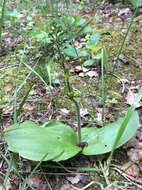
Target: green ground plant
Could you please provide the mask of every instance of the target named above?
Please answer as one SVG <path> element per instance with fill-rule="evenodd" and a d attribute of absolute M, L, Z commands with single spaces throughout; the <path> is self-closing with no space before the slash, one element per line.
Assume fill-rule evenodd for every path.
<path fill-rule="evenodd" d="M 78 125 L 77 128 L 77 132 L 70 127 L 63 123 L 58 121 L 49 121 L 40 126 L 34 122 L 28 121 L 21 123 L 16 123 L 4 132 L 4 137 L 9 146 L 9 150 L 16 153 L 25 158 L 36 161 L 45 161 L 49 160 L 58 161 L 66 160 L 78 154 L 89 155 L 98 155 L 111 152 L 107 162 L 110 164 L 115 149 L 121 146 L 134 136 L 139 125 L 139 117 L 136 108 L 138 103 L 141 99 L 142 95 L 142 88 L 139 92 L 133 105 L 127 110 L 125 117 L 113 123 L 107 125 L 101 128 L 81 128 L 80 107 L 77 99 L 78 95 L 74 91 L 70 79 L 70 72 L 68 68 L 67 60 L 74 60 L 76 61 L 81 58 L 84 66 L 91 66 L 94 62 L 95 59 L 99 59 L 101 63 L 102 83 L 102 95 L 105 105 L 105 85 L 104 68 L 107 63 L 107 53 L 106 48 L 100 45 L 100 34 L 92 29 L 90 25 L 91 21 L 87 21 L 81 17 L 59 15 L 57 11 L 56 17 L 52 17 L 48 22 L 43 23 L 39 26 L 34 28 L 31 34 L 33 40 L 38 46 L 39 56 L 41 65 L 35 68 L 31 67 L 25 63 L 22 63 L 43 82 L 47 86 L 51 87 L 53 84 L 54 76 L 51 75 L 52 71 L 52 64 L 55 64 L 62 69 L 62 73 L 64 77 L 65 84 L 64 85 L 65 92 L 69 100 L 73 102 L 76 108 Z M 85 43 L 78 47 L 75 42 L 83 37 L 85 39 Z M 22 102 L 20 108 L 20 112 L 24 103 Z M 137 6 L 139 4 L 133 4 Z M 123 43 L 124 45 L 125 39 Z"/>
<path fill-rule="evenodd" d="M 3 0 L 2 7 L 0 10 L 1 15 L 0 20 L 0 43 L 2 47 L 2 34 L 4 21 L 5 13 L 6 4 L 6 0 Z"/>

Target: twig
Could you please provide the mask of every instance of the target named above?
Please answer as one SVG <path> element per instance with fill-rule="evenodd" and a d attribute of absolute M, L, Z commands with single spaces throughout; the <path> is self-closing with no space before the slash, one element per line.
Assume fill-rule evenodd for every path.
<path fill-rule="evenodd" d="M 116 171 L 122 176 L 129 181 L 134 185 L 142 189 L 142 180 L 139 180 L 127 174 L 127 173 L 117 166 L 116 166 L 112 168 Z"/>
<path fill-rule="evenodd" d="M 86 190 L 87 189 L 95 183 L 93 180 L 92 182 L 91 182 L 88 184 L 83 188 L 80 190 Z"/>

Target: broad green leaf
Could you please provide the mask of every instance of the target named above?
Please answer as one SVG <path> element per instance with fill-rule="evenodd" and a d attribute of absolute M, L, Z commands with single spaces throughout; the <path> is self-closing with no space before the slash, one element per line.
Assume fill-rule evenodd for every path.
<path fill-rule="evenodd" d="M 67 16 L 69 17 L 64 17 L 64 21 L 67 25 L 70 24 L 70 25 L 75 23 L 75 18 L 72 16 Z"/>
<path fill-rule="evenodd" d="M 87 51 L 78 49 L 73 47 L 69 47 L 69 48 L 64 49 L 64 53 L 68 56 L 77 58 L 75 57 L 84 57 L 88 56 L 88 52 Z"/>
<path fill-rule="evenodd" d="M 92 29 L 90 25 L 89 25 L 85 27 L 82 32 L 84 33 L 88 33 L 92 32 Z"/>
<path fill-rule="evenodd" d="M 100 33 L 98 32 L 95 33 L 90 36 L 90 39 L 88 43 L 91 45 L 97 45 L 99 43 L 100 39 Z"/>
<path fill-rule="evenodd" d="M 60 140 L 58 137 L 58 144 L 63 148 L 61 149 L 65 151 L 61 154 L 61 155 L 54 159 L 54 161 L 66 160 L 67 159 L 74 156 L 75 155 L 82 150 L 77 146 L 77 136 L 75 132 L 69 127 L 64 127 L 66 126 L 62 123 L 57 121 L 49 121 L 49 122 L 43 125 L 46 127 L 51 128 L 51 130 L 55 132 L 53 133 L 58 136 L 60 136 Z M 48 131 L 50 131 L 49 129 Z"/>
<path fill-rule="evenodd" d="M 83 64 L 83 66 L 88 67 L 93 65 L 94 64 L 94 60 L 88 59 L 90 60 L 86 60 Z"/>
<path fill-rule="evenodd" d="M 33 39 L 34 37 L 37 41 L 38 42 L 44 42 L 44 44 L 48 44 L 52 41 L 51 40 L 48 35 L 45 31 L 41 31 L 34 34 L 33 32 Z"/>
<path fill-rule="evenodd" d="M 102 51 L 93 56 L 94 59 L 98 60 L 102 59 L 103 55 L 102 56 Z"/>
<path fill-rule="evenodd" d="M 75 17 L 76 21 L 76 25 L 81 26 L 85 24 L 86 23 L 86 19 L 83 18 L 79 16 L 77 16 Z"/>
<path fill-rule="evenodd" d="M 121 125 L 124 119 L 122 119 L 118 121 L 111 124 L 109 124 L 101 128 L 83 128 L 82 131 L 82 136 L 83 142 L 87 142 L 89 144 L 83 150 L 83 154 L 86 155 L 97 155 L 106 153 L 111 151 L 113 147 L 114 141 Z M 124 144 L 125 143 L 130 139 L 133 137 L 136 132 L 139 125 L 139 119 L 137 111 L 133 111 L 133 113 L 129 119 L 125 130 L 123 134 L 118 143 L 117 148 Z"/>
<path fill-rule="evenodd" d="M 130 0 L 130 1 L 133 5 L 134 7 L 138 7 L 142 5 L 142 0 Z"/>
<path fill-rule="evenodd" d="M 42 160 L 45 155 L 44 161 L 49 160 L 57 160 L 55 161 L 65 160 L 70 158 L 77 154 L 80 150 L 80 149 L 77 145 L 77 137 L 75 133 L 71 128 L 60 122 L 53 121 L 47 123 L 42 126 L 39 126 L 33 122 L 27 121 L 25 123 L 19 124 L 14 125 L 10 128 L 5 131 L 4 135 L 5 139 L 7 142 L 10 150 L 14 152 L 19 153 L 19 155 L 27 159 L 31 160 L 38 161 Z"/>

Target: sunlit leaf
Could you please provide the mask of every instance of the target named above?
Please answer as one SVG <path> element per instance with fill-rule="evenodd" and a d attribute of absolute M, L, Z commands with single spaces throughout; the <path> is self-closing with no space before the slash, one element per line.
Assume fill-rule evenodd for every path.
<path fill-rule="evenodd" d="M 117 134 L 122 122 L 123 122 L 123 119 L 120 120 L 111 124 L 109 124 L 101 128 L 83 128 L 82 131 L 82 135 L 83 141 L 88 143 L 88 147 L 87 145 L 83 150 L 83 154 L 86 155 L 97 155 L 106 153 L 111 151 L 113 147 L 113 144 Z M 133 113 L 129 119 L 129 120 L 123 135 L 122 136 L 119 141 L 117 148 L 124 144 L 125 143 L 134 136 L 138 128 L 139 124 L 139 120 L 138 113 L 135 111 L 133 111 Z"/>
<path fill-rule="evenodd" d="M 86 67 L 88 67 L 93 65 L 94 64 L 94 60 L 88 59 L 90 60 L 87 60 L 82 64 Z"/>
<path fill-rule="evenodd" d="M 98 32 L 95 33 L 90 36 L 90 39 L 88 43 L 91 45 L 97 45 L 99 43 L 100 39 L 100 33 Z"/>
<path fill-rule="evenodd" d="M 64 53 L 68 56 L 73 57 L 84 57 L 88 56 L 88 52 L 84 50 L 81 50 L 77 48 L 71 47 L 64 49 Z"/>
<path fill-rule="evenodd" d="M 92 29 L 90 25 L 87 26 L 83 29 L 83 33 L 88 33 L 92 32 Z"/>
<path fill-rule="evenodd" d="M 27 121 L 21 124 L 16 124 L 14 125 L 10 128 L 5 131 L 4 136 L 9 146 L 9 150 L 13 151 L 14 152 L 19 153 L 19 155 L 27 159 L 36 161 L 40 161 L 46 154 L 46 156 L 43 161 L 50 160 L 57 160 L 55 161 L 65 160 L 77 154 L 80 150 L 80 148 L 76 145 L 77 143 L 77 137 L 75 133 L 71 128 L 60 122 L 53 121 L 48 123 L 46 123 L 42 126 L 38 126 L 38 125 L 30 121 Z"/>
<path fill-rule="evenodd" d="M 130 0 L 130 1 L 134 6 L 135 7 L 141 6 L 142 4 L 142 0 Z"/>

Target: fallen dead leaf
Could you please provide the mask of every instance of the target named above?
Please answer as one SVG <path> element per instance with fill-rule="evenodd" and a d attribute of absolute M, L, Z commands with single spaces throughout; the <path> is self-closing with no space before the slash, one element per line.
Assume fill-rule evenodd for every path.
<path fill-rule="evenodd" d="M 13 112 L 13 106 L 8 106 L 10 107 L 7 107 L 2 110 L 3 116 L 10 116 Z"/>
<path fill-rule="evenodd" d="M 135 162 L 142 158 L 142 149 L 137 149 L 133 148 L 131 149 L 127 152 L 127 154 L 128 156 L 131 161 Z"/>
<path fill-rule="evenodd" d="M 76 66 L 74 70 L 74 72 L 78 74 L 83 71 L 82 66 Z"/>
<path fill-rule="evenodd" d="M 88 73 L 87 71 L 85 75 L 90 77 L 91 78 L 99 76 L 97 75 L 99 74 L 95 71 L 88 71 Z"/>
<path fill-rule="evenodd" d="M 136 135 L 137 139 L 140 141 L 142 141 L 142 130 L 139 130 Z M 141 128 L 140 127 L 140 129 L 141 129 Z"/>
<path fill-rule="evenodd" d="M 32 186 L 36 188 L 36 190 L 49 190 L 48 186 L 49 185 L 45 183 L 40 177 L 41 176 L 33 176 L 35 177 L 31 177 L 29 180 L 29 182 L 31 185 Z"/>
<path fill-rule="evenodd" d="M 135 98 L 136 100 L 137 93 L 135 93 L 133 89 L 130 88 L 127 94 L 126 101 L 128 105 L 131 105 L 135 103 Z M 141 107 L 141 105 L 139 102 L 137 105 L 137 108 Z"/>
<path fill-rule="evenodd" d="M 87 109 L 85 108 L 86 109 L 82 108 L 81 107 L 80 112 L 81 117 L 85 117 L 85 116 L 89 115 L 89 113 Z"/>
<path fill-rule="evenodd" d="M 118 188 L 113 185 L 111 185 L 105 188 L 103 189 L 106 190 L 118 190 Z"/>
<path fill-rule="evenodd" d="M 136 64 L 141 70 L 142 68 L 142 59 L 136 59 Z"/>
<path fill-rule="evenodd" d="M 138 177 L 140 174 L 140 168 L 135 164 L 133 164 L 129 166 L 128 167 L 125 171 L 127 174 L 134 177 Z"/>
<path fill-rule="evenodd" d="M 125 9 L 121 9 L 118 14 L 118 15 L 121 19 L 126 20 L 130 19 L 132 15 L 132 12 L 130 8 L 123 8 Z"/>
<path fill-rule="evenodd" d="M 74 177 L 67 177 L 67 179 L 70 183 L 71 181 L 71 184 L 74 184 L 72 185 L 77 184 L 79 183 L 81 179 L 81 175 L 79 174 Z"/>
<path fill-rule="evenodd" d="M 79 72 L 79 77 L 84 77 L 85 75 L 85 73 L 81 72 L 80 74 Z"/>
<path fill-rule="evenodd" d="M 35 107 L 36 106 L 32 106 L 28 104 L 25 104 L 23 107 L 23 112 L 26 113 L 31 113 Z"/>
<path fill-rule="evenodd" d="M 5 119 L 3 124 L 4 128 L 5 129 L 10 127 L 12 123 L 12 122 L 10 118 L 6 118 L 8 119 Z"/>
<path fill-rule="evenodd" d="M 67 116 L 68 115 L 70 111 L 65 108 L 61 108 L 63 109 L 60 109 L 61 114 L 65 116 Z"/>
<path fill-rule="evenodd" d="M 84 67 L 82 67 L 82 71 L 84 72 L 88 72 L 90 70 Z"/>
<path fill-rule="evenodd" d="M 80 190 L 72 185 L 66 184 L 67 185 L 63 185 L 61 188 L 61 190 Z"/>
<path fill-rule="evenodd" d="M 121 93 L 123 94 L 125 92 L 126 88 L 126 84 L 128 84 L 130 82 L 126 79 L 120 79 L 121 87 Z"/>

